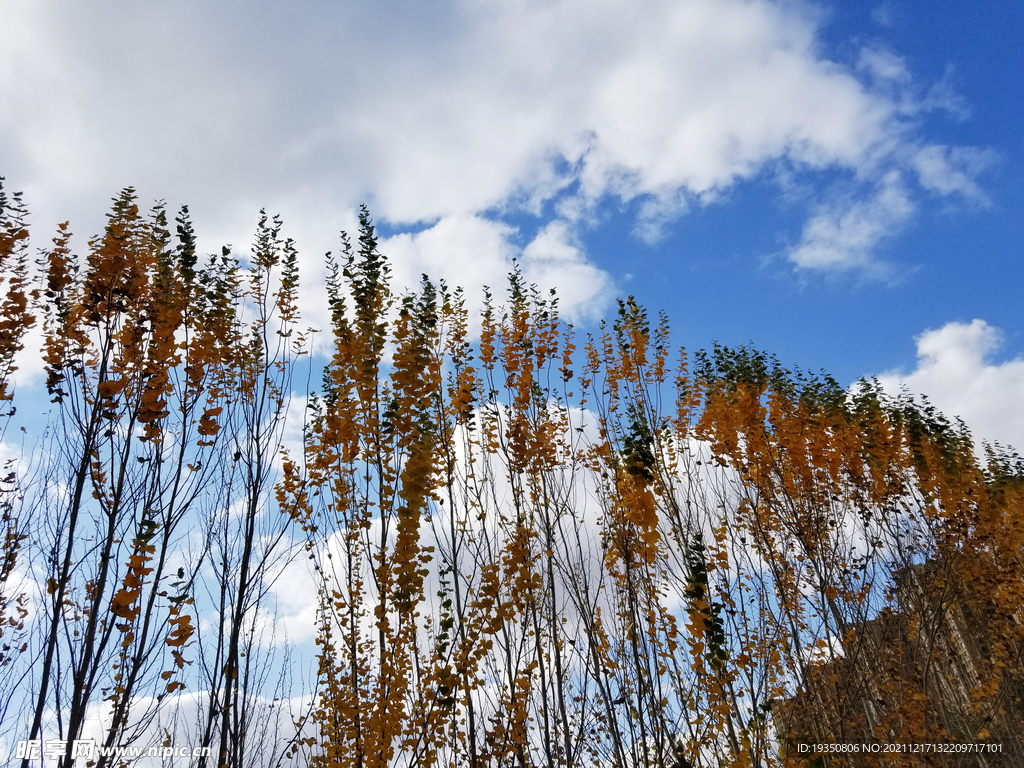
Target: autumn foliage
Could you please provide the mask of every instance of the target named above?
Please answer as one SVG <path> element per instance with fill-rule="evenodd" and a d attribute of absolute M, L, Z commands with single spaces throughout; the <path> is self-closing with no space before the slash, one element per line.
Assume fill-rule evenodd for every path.
<path fill-rule="evenodd" d="M 527 284 L 514 267 L 501 300 L 486 294 L 481 316 L 472 318 L 461 292 L 425 278 L 414 292 L 396 293 L 366 210 L 356 238 L 327 260 L 330 327 L 314 335 L 299 318 L 298 253 L 279 222 L 261 213 L 251 253 L 199 256 L 187 208 L 169 225 L 162 204 L 143 215 L 130 188 L 115 199 L 105 230 L 77 257 L 65 223 L 32 270 L 21 198 L 0 196 L 0 404 L 5 422 L 31 427 L 19 460 L 6 467 L 0 491 L 6 547 L 0 570 L 2 730 L 12 739 L 62 739 L 70 765 L 74 739 L 96 738 L 106 746 L 183 742 L 212 748 L 196 765 L 428 766 L 618 766 L 1009 765 L 1024 759 L 1024 466 L 997 445 L 981 463 L 967 428 L 908 398 L 889 398 L 871 381 L 848 390 L 827 376 L 792 372 L 755 350 L 716 348 L 690 357 L 672 346 L 667 322 L 626 299 L 613 320 L 582 339 L 559 316 L 557 297 Z M 285 575 L 315 591 L 314 649 L 307 653 L 276 631 Z M 817 753 L 807 744 L 999 743 L 990 754 Z M 40 331 L 46 393 L 14 390 L 15 363 L 33 325 Z M 46 415 L 25 420 L 14 404 L 29 400 Z"/>

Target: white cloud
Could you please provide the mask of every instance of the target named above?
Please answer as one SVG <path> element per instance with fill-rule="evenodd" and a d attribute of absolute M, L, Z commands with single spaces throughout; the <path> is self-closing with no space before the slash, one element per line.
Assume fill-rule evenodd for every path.
<path fill-rule="evenodd" d="M 317 614 L 320 596 L 317 590 L 318 583 L 306 557 L 301 555 L 286 563 L 270 582 L 274 603 L 267 605 L 261 618 L 268 631 L 265 639 L 273 645 L 286 641 L 294 645 L 300 645 L 313 639 L 317 632 Z"/>
<path fill-rule="evenodd" d="M 434 279 L 443 279 L 451 286 L 460 285 L 466 290 L 468 307 L 474 320 L 481 306 L 482 288 L 488 286 L 500 304 L 503 299 L 508 273 L 513 269 L 513 259 L 518 259 L 528 284 L 536 283 L 542 290 L 558 287 L 561 312 L 569 319 L 594 318 L 605 308 L 611 295 L 612 282 L 607 274 L 589 262 L 574 239 L 571 226 L 562 219 L 547 224 L 523 249 L 514 244 L 516 230 L 504 223 L 478 216 L 456 215 L 443 218 L 433 226 L 417 233 L 396 235 L 381 242 L 381 249 L 394 263 L 393 285 L 398 292 L 417 286 L 423 273 Z"/>
<path fill-rule="evenodd" d="M 909 83 L 911 78 L 904 59 L 889 51 L 877 48 L 866 48 L 861 51 L 858 63 L 858 69 L 869 72 L 876 77 L 896 83 Z"/>
<path fill-rule="evenodd" d="M 805 225 L 800 242 L 789 254 L 790 259 L 799 269 L 816 269 L 847 270 L 855 268 L 871 268 L 884 275 L 884 266 L 875 262 L 873 252 L 879 243 L 896 232 L 913 213 L 914 207 L 899 172 L 891 171 L 878 185 L 873 196 L 869 199 L 823 206 Z"/>
<path fill-rule="evenodd" d="M 886 0 L 874 8 L 871 13 L 871 18 L 874 22 L 883 27 L 891 27 L 894 23 L 894 3 L 890 0 Z"/>
<path fill-rule="evenodd" d="M 866 68 L 885 81 L 907 78 L 898 57 L 866 52 L 861 73 L 823 59 L 817 35 L 819 21 L 807 5 L 763 0 L 652 0 L 647 3 L 515 0 L 496 4 L 451 0 L 421 6 L 390 0 L 369 4 L 318 2 L 213 4 L 190 0 L 156 5 L 103 2 L 83 6 L 14 0 L 0 32 L 0 166 L 15 188 L 23 188 L 45 234 L 55 221 L 71 217 L 78 232 L 92 233 L 103 223 L 95 206 L 125 184 L 137 184 L 143 197 L 191 203 L 198 225 L 237 245 L 249 241 L 253 213 L 261 206 L 303 219 L 298 246 L 315 261 L 333 243 L 335 223 L 364 199 L 382 221 L 486 229 L 482 222 L 518 208 L 540 213 L 548 200 L 580 226 L 606 198 L 642 199 L 638 234 L 650 240 L 692 204 L 713 201 L 734 184 L 781 160 L 801 172 L 851 171 L 860 178 L 878 178 L 906 163 L 910 144 L 904 98 L 861 78 Z M 928 154 L 914 161 L 925 185 L 939 194 L 974 194 L 971 177 L 949 149 L 944 172 Z M 868 265 L 871 249 L 897 221 L 868 216 L 873 234 L 861 238 L 854 257 L 806 257 L 796 263 L 807 270 Z M 455 283 L 498 282 L 468 250 L 450 253 L 446 275 Z M 864 219 L 872 198 L 850 201 L 847 219 Z M 607 289 L 606 277 L 582 283 L 599 292 Z M 308 212 L 325 212 L 323 222 L 307 225 Z M 504 270 L 505 259 L 488 256 L 485 264 Z"/>
<path fill-rule="evenodd" d="M 444 217 L 431 227 L 413 234 L 401 234 L 382 240 L 379 248 L 393 260 L 393 284 L 396 290 L 415 288 L 424 273 L 435 279 L 443 279 L 452 284 L 462 284 L 473 300 L 478 296 L 480 287 L 487 285 L 500 290 L 500 282 L 510 266 L 517 250 L 510 240 L 515 231 L 504 223 L 477 216 L 464 214 Z"/>
<path fill-rule="evenodd" d="M 978 318 L 969 323 L 951 322 L 938 329 L 928 330 L 917 338 L 917 366 L 909 374 L 898 371 L 890 371 L 880 376 L 879 381 L 888 392 L 895 394 L 903 387 L 916 394 L 925 394 L 938 409 L 949 417 L 960 416 L 977 438 L 1011 445 L 1024 450 L 1024 410 L 1020 407 L 1024 399 L 1024 357 L 994 363 L 993 357 L 1001 345 L 1001 331 Z"/>
<path fill-rule="evenodd" d="M 589 263 L 573 235 L 571 228 L 565 221 L 555 220 L 544 227 L 523 251 L 524 276 L 529 283 L 535 283 L 542 289 L 558 288 L 559 310 L 571 320 L 580 319 L 596 320 L 600 317 L 612 296 L 612 281 L 606 273 Z"/>
<path fill-rule="evenodd" d="M 990 150 L 981 150 L 969 147 L 953 147 L 933 145 L 923 148 L 914 155 L 911 162 L 923 187 L 943 195 L 959 194 L 965 198 L 983 204 L 987 203 L 987 199 L 977 183 L 977 177 L 994 163 L 996 159 L 995 153 Z"/>
<path fill-rule="evenodd" d="M 15 361 L 16 370 L 11 373 L 10 380 L 16 394 L 21 390 L 27 390 L 33 387 L 39 387 L 43 384 L 46 371 L 46 362 L 41 351 L 45 340 L 45 335 L 42 328 L 42 318 L 37 317 L 35 325 L 26 332 L 22 340 L 22 350 L 15 354 Z"/>

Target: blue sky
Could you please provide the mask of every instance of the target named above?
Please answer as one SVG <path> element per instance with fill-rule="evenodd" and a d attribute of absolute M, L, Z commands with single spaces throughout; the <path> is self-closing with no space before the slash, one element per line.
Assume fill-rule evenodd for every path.
<path fill-rule="evenodd" d="M 50 0 L 9 0 L 0 29 L 0 172 L 9 190 L 25 190 L 37 247 L 46 244 L 57 221 L 70 219 L 81 244 L 101 227 L 105 204 L 122 186 L 135 185 L 142 199 L 189 205 L 208 251 L 228 241 L 245 252 L 260 206 L 282 214 L 304 257 L 310 323 L 323 325 L 320 257 L 365 200 L 380 224 L 400 281 L 427 271 L 470 289 L 499 284 L 515 256 L 530 279 L 559 288 L 566 311 L 584 327 L 611 311 L 614 296 L 630 294 L 671 316 L 676 339 L 690 348 L 751 342 L 791 365 L 827 370 L 846 383 L 868 374 L 927 393 L 946 411 L 961 414 L 984 436 L 1024 445 L 1024 253 L 1024 44 L 1024 6 L 1002 0 L 913 2 L 719 0 L 436 2 L 286 2 L 126 4 L 109 0 L 69 7 Z M 27 366 L 21 386 L 39 385 Z"/>

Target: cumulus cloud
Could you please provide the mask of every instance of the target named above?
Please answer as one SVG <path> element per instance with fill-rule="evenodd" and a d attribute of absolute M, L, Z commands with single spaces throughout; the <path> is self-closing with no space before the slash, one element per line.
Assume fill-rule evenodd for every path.
<path fill-rule="evenodd" d="M 383 240 L 379 246 L 394 262 L 393 284 L 399 289 L 416 287 L 423 274 L 455 284 L 462 285 L 474 300 L 482 286 L 490 284 L 494 277 L 506 273 L 518 250 L 509 242 L 514 233 L 513 228 L 503 223 L 479 216 L 462 214 L 444 217 L 432 226 L 416 233 L 404 233 Z"/>
<path fill-rule="evenodd" d="M 612 282 L 607 274 L 588 262 L 569 225 L 562 220 L 555 220 L 544 227 L 523 250 L 524 275 L 528 282 L 535 283 L 542 289 L 557 288 L 561 311 L 570 319 L 596 320 L 600 317 L 612 295 Z"/>
<path fill-rule="evenodd" d="M 936 407 L 948 416 L 960 416 L 977 438 L 1009 444 L 1019 449 L 1024 449 L 1024 411 L 1020 408 L 1024 399 L 1024 357 L 997 362 L 994 358 L 1002 342 L 1002 332 L 979 318 L 969 323 L 950 322 L 940 328 L 927 331 L 917 338 L 917 366 L 911 373 L 891 371 L 880 376 L 879 381 L 888 392 L 895 394 L 903 387 L 915 394 L 925 394 Z"/>
<path fill-rule="evenodd" d="M 569 319 L 592 319 L 600 315 L 611 296 L 612 283 L 607 274 L 589 262 L 575 239 L 571 225 L 563 220 L 557 219 L 544 226 L 524 248 L 514 245 L 516 230 L 505 223 L 474 215 L 456 215 L 443 218 L 431 227 L 415 233 L 404 233 L 382 240 L 381 249 L 394 261 L 393 283 L 399 291 L 416 286 L 424 274 L 433 279 L 444 279 L 449 286 L 459 285 L 465 289 L 471 316 L 476 315 L 481 306 L 482 289 L 486 286 L 501 300 L 507 276 L 517 260 L 527 284 L 536 284 L 542 291 L 557 287 L 562 313 Z"/>
<path fill-rule="evenodd" d="M 819 19 L 803 4 L 732 0 L 653 0 L 647 3 L 519 0 L 497 4 L 447 0 L 422 7 L 402 2 L 280 4 L 269 0 L 227 5 L 185 0 L 157 5 L 104 2 L 78 7 L 47 0 L 14 0 L 0 30 L 0 167 L 27 196 L 43 227 L 69 217 L 94 231 L 103 223 L 91 206 L 126 184 L 137 184 L 141 195 L 191 203 L 199 228 L 236 244 L 249 242 L 252 212 L 262 206 L 303 221 L 299 247 L 317 257 L 334 243 L 334 225 L 363 200 L 382 221 L 438 230 L 406 253 L 425 259 L 430 238 L 462 227 L 488 239 L 491 256 L 453 250 L 443 265 L 452 283 L 499 282 L 507 265 L 511 230 L 494 221 L 514 210 L 541 213 L 551 201 L 566 226 L 585 226 L 603 200 L 641 201 L 637 233 L 650 241 L 693 204 L 708 204 L 736 183 L 780 162 L 807 175 L 837 170 L 871 180 L 899 168 L 916 168 L 926 188 L 938 194 L 978 195 L 973 180 L 980 163 L 955 147 L 914 154 L 905 98 L 883 84 L 910 78 L 898 57 L 869 50 L 856 69 L 823 58 L 818 38 Z M 910 214 L 882 218 L 875 203 L 895 188 L 870 185 L 846 207 L 813 217 L 807 228 L 813 242 L 793 255 L 798 268 L 827 270 L 867 264 L 872 247 Z M 610 285 L 592 269 L 584 283 L 599 295 Z M 587 257 L 576 245 L 576 269 L 559 277 L 578 277 Z M 322 212 L 329 228 L 306 225 L 310 211 Z M 501 272 L 480 277 L 485 264 Z"/>
<path fill-rule="evenodd" d="M 317 631 L 317 613 L 319 606 L 318 584 L 306 557 L 296 557 L 279 570 L 271 582 L 270 591 L 273 596 L 273 605 L 268 604 L 261 615 L 261 624 L 266 631 L 264 637 L 268 643 L 275 644 L 285 641 L 294 645 L 300 645 L 313 640 Z"/>

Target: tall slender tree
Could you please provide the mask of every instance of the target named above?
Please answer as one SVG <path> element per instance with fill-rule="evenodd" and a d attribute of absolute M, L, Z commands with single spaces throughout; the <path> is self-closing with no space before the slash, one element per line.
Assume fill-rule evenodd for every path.
<path fill-rule="evenodd" d="M 241 260 L 228 247 L 201 265 L 187 208 L 179 212 L 172 235 L 162 203 L 143 215 L 130 188 L 116 197 L 105 229 L 78 258 L 65 223 L 32 274 L 20 197 L 0 195 L 0 411 L 5 425 L 17 423 L 12 371 L 36 314 L 41 316 L 49 420 L 31 462 L 4 468 L 0 494 L 5 551 L 0 566 L 0 724 L 10 740 L 37 740 L 71 766 L 82 740 L 98 736 L 97 766 L 126 760 L 116 749 L 186 740 L 200 748 L 191 765 L 454 766 L 610 765 L 620 767 L 912 765 L 918 754 L 813 752 L 812 744 L 979 743 L 986 748 L 956 758 L 978 766 L 1024 761 L 1024 464 L 998 445 L 980 463 L 969 432 L 919 401 L 888 397 L 871 381 L 849 391 L 827 376 L 790 371 L 758 350 L 715 347 L 690 359 L 673 349 L 666 318 L 653 319 L 631 298 L 577 350 L 575 331 L 560 318 L 557 297 L 529 285 L 515 266 L 501 300 L 487 292 L 477 327 L 460 292 L 424 277 L 416 291 L 396 292 L 369 213 L 361 210 L 357 238 L 328 260 L 329 346 L 320 388 L 300 410 L 292 391 L 312 364 L 298 309 L 298 253 L 279 219 L 260 214 L 251 255 Z M 317 597 L 315 662 L 308 676 L 276 629 L 272 600 L 284 573 L 296 578 L 308 561 Z M 302 421 L 302 446 L 286 446 L 288 429 Z M 942 752 L 930 764 L 953 765 Z"/>

